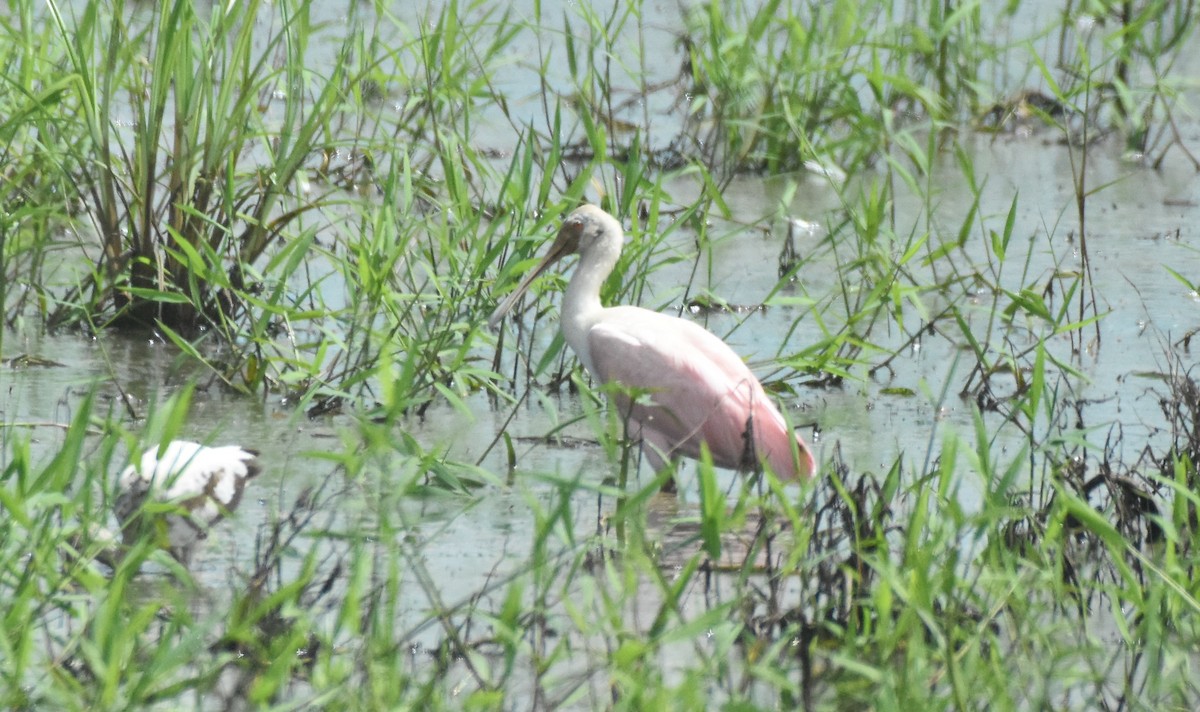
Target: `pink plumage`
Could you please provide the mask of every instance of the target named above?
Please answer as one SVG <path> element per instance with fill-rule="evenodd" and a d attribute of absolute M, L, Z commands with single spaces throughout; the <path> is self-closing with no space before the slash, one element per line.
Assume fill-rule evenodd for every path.
<path fill-rule="evenodd" d="M 815 460 L 805 442 L 787 427 L 786 421 L 742 359 L 721 339 L 693 322 L 633 306 L 603 307 L 599 298 L 601 286 L 618 263 L 624 232 L 615 218 L 595 206 L 584 205 L 568 216 L 544 259 L 497 308 L 489 321 L 494 326 L 515 304 L 537 276 L 566 255 L 579 253 L 580 261 L 566 291 L 561 312 L 561 327 L 566 341 L 590 373 L 604 383 L 617 383 L 636 397 L 622 391 L 613 396 L 620 413 L 631 421 L 630 434 L 641 439 L 644 451 L 656 470 L 677 456 L 699 458 L 702 443 L 706 443 L 715 465 L 740 470 L 752 469 L 762 461 L 780 478 L 812 477 L 816 472 Z"/>

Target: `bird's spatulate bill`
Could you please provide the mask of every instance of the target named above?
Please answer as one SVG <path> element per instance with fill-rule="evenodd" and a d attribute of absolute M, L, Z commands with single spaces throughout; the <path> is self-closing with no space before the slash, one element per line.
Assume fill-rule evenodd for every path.
<path fill-rule="evenodd" d="M 494 328 L 513 308 L 517 302 L 527 291 L 534 281 L 548 269 L 564 257 L 574 252 L 571 236 L 564 227 L 559 232 L 554 243 L 539 264 L 526 275 L 519 284 L 497 307 L 489 318 L 488 323 L 490 328 Z"/>

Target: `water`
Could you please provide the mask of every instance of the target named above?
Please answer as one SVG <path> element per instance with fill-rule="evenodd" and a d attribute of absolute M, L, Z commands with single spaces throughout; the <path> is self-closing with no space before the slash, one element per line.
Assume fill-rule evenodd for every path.
<path fill-rule="evenodd" d="M 1195 325 L 1196 295 L 1169 275 L 1164 266 L 1192 275 L 1198 261 L 1192 243 L 1197 214 L 1195 174 L 1176 162 L 1157 173 L 1123 159 L 1117 146 L 1104 145 L 1090 155 L 1090 184 L 1109 186 L 1090 198 L 1088 246 L 1103 322 L 1098 345 L 1087 330 L 1088 351 L 1072 362 L 1085 374 L 1077 396 L 1093 400 L 1095 422 L 1120 419 L 1149 433 L 1158 421 L 1155 399 L 1138 397 L 1149 386 L 1141 373 L 1168 370 L 1168 355 L 1189 356 L 1172 345 Z M 7 394 L 4 422 L 38 424 L 36 440 L 53 451 L 55 425 L 68 422 L 78 396 L 92 386 L 118 412 L 125 393 L 139 414 L 192 377 L 209 380 L 169 345 L 152 339 L 106 334 L 102 342 L 73 336 L 45 336 L 31 330 L 5 336 L 3 358 L 26 354 L 60 361 L 63 367 L 7 369 L 0 373 L 0 385 Z M 941 422 L 969 429 L 971 404 L 957 398 L 887 396 L 881 390 L 898 386 L 936 396 L 947 379 L 958 384 L 964 374 L 951 375 L 957 343 L 925 337 L 898 357 L 889 373 L 837 389 L 814 389 L 782 402 L 793 422 L 819 425 L 818 458 L 827 457 L 836 442 L 853 468 L 881 469 L 914 444 L 927 442 Z M 1000 230 L 1014 194 L 1020 199 L 1010 253 L 1017 253 L 1002 282 L 1008 290 L 1052 286 L 1054 272 L 1082 269 L 1067 149 L 1052 139 L 978 136 L 966 142 L 978 175 L 988 177 L 979 210 L 989 230 Z M 339 420 L 307 422 L 272 395 L 264 402 L 233 396 L 214 384 L 196 393 L 187 436 L 206 441 L 233 440 L 263 450 L 276 479 L 283 468 L 290 472 L 286 486 L 268 475 L 258 488 L 290 490 L 321 474 L 301 453 L 334 436 Z M 783 178 L 741 178 L 732 183 L 724 198 L 736 211 L 713 252 L 710 279 L 703 268 L 692 289 L 706 289 L 734 304 L 759 305 L 772 288 L 784 227 L 772 219 Z M 784 340 L 798 311 L 783 306 L 749 314 L 708 314 L 706 324 L 753 362 L 797 351 L 822 335 L 808 319 Z M 429 449 L 445 448 L 452 459 L 475 461 L 503 421 L 482 395 L 469 401 L 473 417 L 436 405 L 426 418 L 404 424 Z M 519 466 L 527 471 L 569 471 L 596 466 L 596 449 L 559 448 L 548 444 L 523 447 Z M 839 219 L 835 194 L 817 178 L 801 177 L 803 187 L 788 213 L 828 225 Z M 644 302 L 674 312 L 682 308 L 682 286 L 692 278 L 690 262 L 656 272 Z M 800 246 L 810 259 L 800 271 L 804 294 L 825 295 L 836 289 L 836 265 L 830 252 L 812 244 Z M 579 410 L 569 395 L 548 400 L 557 411 L 549 416 L 536 407 L 521 408 L 509 427 L 514 434 L 540 435 Z M 934 186 L 938 208 L 932 222 L 953 234 L 972 198 L 960 180 Z M 987 263 L 980 235 L 966 251 L 980 265 Z M 989 294 L 980 294 L 974 326 L 988 318 Z M 505 468 L 495 450 L 480 464 L 499 473 Z M 584 423 L 565 432 L 579 438 L 595 437 Z M 1070 360 L 1068 336 L 1062 336 L 1058 357 Z M 904 213 L 919 214 L 919 206 L 898 206 L 901 226 Z M 738 224 L 772 226 L 768 236 Z M 551 335 L 532 346 L 536 357 Z M 684 198 L 691 185 L 671 187 Z M 691 237 L 681 230 L 676 237 L 681 244 Z"/>
<path fill-rule="evenodd" d="M 1088 427 L 1121 422 L 1128 456 L 1162 436 L 1156 375 L 1196 361 L 1178 339 L 1198 326 L 1197 294 L 1167 273 L 1167 266 L 1197 281 L 1198 177 L 1177 151 L 1159 171 L 1149 169 L 1111 137 L 1092 147 L 1088 159 L 1087 251 L 1101 320 L 1098 339 L 1093 328 L 1051 339 L 1052 355 L 1083 374 L 1063 381 L 1072 398 L 1085 402 Z M 398 504 L 408 550 L 424 564 L 434 588 L 417 588 L 400 628 L 414 631 L 411 644 L 432 649 L 442 637 L 436 626 L 421 626 L 432 609 L 461 603 L 526 564 L 536 527 L 530 508 L 553 502 L 553 476 L 598 483 L 614 471 L 586 420 L 558 427 L 579 417 L 584 407 L 574 395 L 558 393 L 533 398 L 510 413 L 481 394 L 467 398 L 470 414 L 440 402 L 397 425 L 429 451 L 479 466 L 506 483 L 460 497 L 416 498 Z M 943 296 L 929 292 L 902 306 L 908 328 L 873 332 L 870 338 L 886 349 L 902 349 L 886 372 L 834 388 L 804 388 L 780 402 L 826 464 L 837 450 L 852 471 L 883 473 L 902 453 L 919 471 L 938 455 L 937 445 L 948 431 L 971 436 L 975 403 L 957 395 L 973 360 L 949 325 L 908 344 L 923 314 L 938 313 Z M 993 286 L 1013 292 L 1028 288 L 1058 308 L 1066 275 L 1084 268 L 1072 176 L 1077 166 L 1058 132 L 1039 130 L 958 136 L 982 184 L 976 227 L 954 261 L 961 273 L 982 275 L 975 300 L 963 317 L 980 334 L 992 318 Z M 160 340 L 106 333 L 101 340 L 26 330 L 4 334 L 0 358 L 26 354 L 59 362 L 61 367 L 0 368 L 0 438 L 27 432 L 37 458 L 50 458 L 84 394 L 95 388 L 101 404 L 137 433 L 149 408 L 194 379 L 206 384 L 213 379 Z M 255 537 L 307 487 L 344 476 L 336 466 L 312 454 L 340 450 L 357 426 L 348 414 L 308 420 L 281 397 L 241 398 L 212 383 L 196 391 L 183 437 L 214 443 L 234 442 L 259 450 L 266 466 L 237 514 L 219 525 L 194 567 L 203 586 L 214 590 L 252 563 Z M 684 291 L 708 290 L 733 304 L 760 305 L 774 286 L 787 217 L 833 226 L 842 223 L 845 208 L 834 185 L 808 174 L 734 179 L 723 195 L 735 214 L 712 228 L 719 241 L 694 280 L 689 260 L 656 272 L 643 304 L 675 313 L 683 311 Z M 698 317 L 754 363 L 792 354 L 825 337 L 815 318 L 801 318 L 807 308 L 775 305 L 749 314 L 714 312 Z M 949 152 L 938 155 L 929 214 L 919 199 L 900 193 L 896 206 L 898 228 L 933 232 L 932 243 L 953 239 L 974 197 Z M 798 285 L 779 297 L 810 297 L 823 304 L 840 293 L 839 256 L 818 232 L 798 245 L 805 260 Z M 500 85 L 519 120 L 538 120 L 542 97 L 535 41 L 527 41 Z M 626 56 L 675 57 L 679 18 L 675 5 L 647 4 L 644 48 Z M 515 147 L 513 127 L 498 112 L 485 112 L 475 140 L 500 152 L 500 166 Z M 603 527 L 610 501 L 588 492 L 570 503 L 580 538 Z M 1008 259 L 999 277 L 989 272 L 988 232 L 1001 230 L 1015 195 L 1018 201 Z M 629 119 L 651 114 L 662 137 L 674 134 L 666 96 L 657 93 L 631 110 Z M 696 497 L 689 464 L 679 498 L 668 502 L 661 531 L 669 539 L 676 508 L 689 515 Z M 986 413 L 989 432 L 1000 432 L 995 451 L 1011 457 L 1023 439 L 995 413 Z M 978 507 L 985 484 L 967 474 L 956 492 L 966 510 Z M 516 440 L 517 470 L 510 474 L 502 447 L 488 447 L 504 426 Z M 992 355 L 1031 346 L 1017 328 L 1006 342 L 996 332 Z M 648 83 L 669 80 L 679 67 L 647 60 Z M 695 183 L 681 178 L 666 187 L 683 204 L 700 190 Z M 543 79 L 555 92 L 569 93 L 562 61 Z M 1183 137 L 1195 146 L 1200 125 L 1181 116 Z M 535 360 L 548 347 L 551 334 L 544 330 L 529 348 Z M 545 17 L 577 17 L 573 6 L 546 6 Z M 690 252 L 692 235 L 680 230 L 674 238 L 680 252 Z M 1190 51 L 1179 66 L 1197 67 L 1200 52 Z M 688 613 L 699 613 L 706 603 L 691 598 Z M 648 590 L 643 605 L 650 610 L 658 592 Z M 735 475 L 722 473 L 722 486 L 732 488 Z M 640 87 L 629 83 L 619 89 L 635 96 Z M 542 439 L 552 430 L 568 442 Z M 997 388 L 1011 387 L 1013 379 L 1000 377 Z M 895 395 L 891 389 L 906 389 L 917 395 Z M 780 203 L 798 185 L 791 202 Z"/>

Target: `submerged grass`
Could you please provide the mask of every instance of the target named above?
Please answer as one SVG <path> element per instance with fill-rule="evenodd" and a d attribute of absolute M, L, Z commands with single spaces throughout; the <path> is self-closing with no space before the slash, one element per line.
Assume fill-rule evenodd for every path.
<path fill-rule="evenodd" d="M 0 430 L 0 703 L 13 709 L 145 707 L 518 708 L 1020 708 L 1189 709 L 1196 706 L 1200 396 L 1183 341 L 1166 347 L 1154 394 L 1162 422 L 1146 437 L 1087 396 L 1087 365 L 1107 333 L 1088 246 L 1096 195 L 1087 160 L 1114 131 L 1151 166 L 1191 157 L 1178 117 L 1186 107 L 1176 66 L 1195 31 L 1192 3 L 1067 4 L 1050 18 L 1017 1 L 992 14 L 979 3 L 699 4 L 666 40 L 643 2 L 553 12 L 538 2 L 526 13 L 455 0 L 413 15 L 385 4 L 352 4 L 336 29 L 313 2 L 147 5 L 113 2 L 10 3 L 0 16 L 0 300 L 8 326 L 109 331 L 149 328 L 227 390 L 272 397 L 312 416 L 341 412 L 345 444 L 327 448 L 321 486 L 289 493 L 260 530 L 254 558 L 214 594 L 147 544 L 114 558 L 102 534 L 124 453 L 182 426 L 187 398 L 167 402 L 132 434 L 126 420 L 147 417 L 137 400 L 77 397 L 49 455 L 15 421 Z M 798 190 L 825 190 L 837 206 L 813 244 L 781 247 L 778 283 L 764 287 L 762 302 L 784 318 L 773 389 L 789 398 L 883 384 L 877 397 L 964 404 L 966 423 L 928 421 L 876 472 L 854 470 L 828 425 L 822 478 L 798 489 L 759 475 L 727 486 L 703 462 L 680 500 L 662 501 L 659 481 L 636 477 L 636 454 L 557 336 L 551 299 L 535 299 L 496 334 L 482 327 L 494 297 L 528 268 L 563 213 L 588 198 L 622 218 L 632 238 L 604 298 L 724 318 L 737 310 L 720 289 L 721 245 L 748 232 L 745 212 L 724 199 L 735 178 L 754 171 L 786 182 L 774 211 L 749 222 L 790 228 Z M 495 472 L 496 454 L 471 463 L 404 430 L 434 407 L 554 410 L 556 390 L 578 391 L 580 411 L 560 414 L 548 438 L 583 420 L 604 447 L 572 472 L 525 472 L 510 433 L 499 433 L 512 473 Z M 1016 191 L 996 210 L 963 135 L 974 130 L 1059 137 L 1069 145 L 1074 200 L 1041 232 L 1024 225 Z M 528 523 L 528 538 L 465 588 L 450 585 L 433 552 L 464 534 L 454 526 L 501 497 Z M 921 348 L 948 355 L 936 381 L 905 377 L 905 354 Z M 511 74 L 530 69 L 535 99 L 513 92 Z M 943 185 L 964 185 L 967 205 L 943 205 Z M 547 275 L 538 292 L 555 293 L 563 279 Z"/>

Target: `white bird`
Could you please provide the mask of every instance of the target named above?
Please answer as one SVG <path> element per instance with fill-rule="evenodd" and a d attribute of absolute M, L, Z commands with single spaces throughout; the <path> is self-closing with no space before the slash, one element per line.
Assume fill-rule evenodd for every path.
<path fill-rule="evenodd" d="M 813 477 L 817 467 L 808 446 L 790 428 L 757 379 L 737 354 L 720 338 L 691 321 L 632 306 L 604 307 L 600 301 L 601 287 L 618 262 L 624 235 L 620 222 L 597 206 L 584 205 L 569 214 L 545 257 L 499 305 L 488 321 L 494 327 L 542 272 L 567 255 L 577 253 L 581 256 L 563 298 L 559 321 L 564 338 L 586 369 L 603 383 L 618 383 L 627 390 L 613 395 L 620 413 L 631 423 L 630 435 L 643 442 L 643 451 L 656 471 L 677 456 L 700 458 L 702 444 L 706 444 L 715 465 L 745 471 L 766 462 L 778 477 L 788 479 Z"/>
<path fill-rule="evenodd" d="M 147 450 L 142 457 L 124 470 L 117 481 L 119 490 L 114 506 L 126 546 L 132 546 L 141 537 L 151 533 L 178 560 L 185 565 L 189 562 L 197 542 L 205 538 L 209 529 L 225 515 L 235 510 L 240 503 L 247 481 L 261 472 L 256 452 L 236 446 L 212 447 L 177 439 L 165 445 Z"/>

